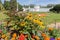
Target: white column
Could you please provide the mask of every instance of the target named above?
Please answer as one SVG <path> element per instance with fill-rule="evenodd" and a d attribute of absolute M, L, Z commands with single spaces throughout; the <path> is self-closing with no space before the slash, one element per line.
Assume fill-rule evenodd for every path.
<path fill-rule="evenodd" d="M 17 4 L 17 12 L 18 10 L 18 2 Z"/>

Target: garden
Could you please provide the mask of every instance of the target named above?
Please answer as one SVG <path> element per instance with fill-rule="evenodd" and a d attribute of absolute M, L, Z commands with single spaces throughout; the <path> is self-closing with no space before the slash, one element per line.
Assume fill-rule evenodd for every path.
<path fill-rule="evenodd" d="M 58 11 L 54 13 L 54 12 L 51 12 L 51 9 L 50 12 L 30 12 L 30 11 L 27 11 L 27 12 L 26 11 L 24 12 L 21 5 L 20 4 L 16 2 L 16 0 L 12 0 L 9 2 L 9 1 L 4 0 L 4 4 L 1 3 L 1 0 L 0 0 L 0 40 L 60 40 L 60 26 L 59 25 L 60 25 L 60 24 L 58 25 L 58 26 L 56 26 L 57 25 L 56 23 L 60 23 L 60 18 L 59 17 L 60 17 L 60 13 L 59 13 L 59 10 L 58 10 L 59 8 L 57 9 Z M 17 7 L 16 4 L 18 4 L 19 7 L 19 11 L 15 9 L 17 9 Z M 54 26 L 49 26 L 50 24 L 54 23 Z M 54 10 L 54 8 L 52 10 Z M 11 3 L 11 4 L 10 3 Z M 59 26 L 59 27 L 58 26 Z M 57 28 L 56 27 L 57 27 Z"/>
<path fill-rule="evenodd" d="M 27 13 L 22 12 L 18 12 L 17 14 L 13 16 L 9 16 L 8 13 L 10 12 L 4 13 L 6 12 L 3 13 L 0 15 L 4 18 L 1 18 L 0 29 L 0 38 L 6 40 L 11 40 L 9 39 L 14 40 L 60 40 L 60 29 L 58 29 L 54 27 L 47 27 L 44 22 L 44 21 L 42 20 L 46 18 L 48 14 L 45 14 L 41 13 L 43 14 L 39 13 L 41 14 L 35 13 L 35 14 L 31 12 Z M 2 16 L 2 15 L 3 15 L 4 16 Z"/>

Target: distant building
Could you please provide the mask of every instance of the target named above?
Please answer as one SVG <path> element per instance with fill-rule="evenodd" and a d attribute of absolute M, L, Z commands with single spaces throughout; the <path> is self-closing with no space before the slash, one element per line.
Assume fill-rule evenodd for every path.
<path fill-rule="evenodd" d="M 23 7 L 23 11 L 27 11 L 36 12 L 50 12 L 48 11 L 52 8 L 42 8 L 38 5 L 35 5 L 34 8 L 30 8 L 30 7 L 27 8 Z"/>

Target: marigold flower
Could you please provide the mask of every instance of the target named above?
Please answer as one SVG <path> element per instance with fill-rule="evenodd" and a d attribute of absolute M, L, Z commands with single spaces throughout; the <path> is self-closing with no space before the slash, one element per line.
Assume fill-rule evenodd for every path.
<path fill-rule="evenodd" d="M 60 38 L 56 38 L 56 40 L 60 40 Z"/>
<path fill-rule="evenodd" d="M 35 39 L 37 40 L 41 39 L 37 36 L 35 36 Z"/>
<path fill-rule="evenodd" d="M 8 37 L 6 37 L 5 40 L 8 40 Z"/>
<path fill-rule="evenodd" d="M 15 33 L 14 32 L 13 37 L 16 38 L 17 34 Z"/>
<path fill-rule="evenodd" d="M 6 36 L 4 33 L 2 36 L 3 40 Z"/>
<path fill-rule="evenodd" d="M 46 37 L 46 34 L 44 33 L 40 34 L 44 37 Z"/>
<path fill-rule="evenodd" d="M 15 40 L 15 38 L 10 39 L 13 40 Z"/>
<path fill-rule="evenodd" d="M 51 31 L 54 29 L 50 27 L 49 26 L 48 30 Z"/>
<path fill-rule="evenodd" d="M 46 36 L 45 38 L 44 36 L 44 40 L 50 40 L 50 37 Z"/>

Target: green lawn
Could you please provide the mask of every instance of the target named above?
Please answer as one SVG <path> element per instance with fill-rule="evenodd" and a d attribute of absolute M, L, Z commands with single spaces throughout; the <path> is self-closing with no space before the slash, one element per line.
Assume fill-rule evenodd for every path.
<path fill-rule="evenodd" d="M 45 23 L 50 24 L 51 23 L 60 22 L 60 14 L 50 13 L 46 13 L 49 15 L 44 19 Z"/>
<path fill-rule="evenodd" d="M 55 21 L 58 22 L 60 22 L 60 14 L 49 12 L 44 14 L 47 14 L 48 16 L 43 19 L 45 20 L 43 20 L 45 24 L 55 23 Z M 42 12 L 32 12 L 33 14 L 37 13 L 38 14 Z M 43 11 L 42 13 L 44 13 Z"/>

